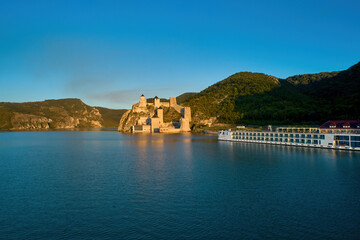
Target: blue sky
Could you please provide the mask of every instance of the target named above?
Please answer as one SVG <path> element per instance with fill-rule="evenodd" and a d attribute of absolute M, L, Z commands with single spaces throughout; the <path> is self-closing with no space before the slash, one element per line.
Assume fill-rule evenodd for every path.
<path fill-rule="evenodd" d="M 126 1 L 56 0 L 8 1 L 0 0 L 0 101 L 22 102 L 74 97 L 80 98 L 87 104 L 112 108 L 129 108 L 143 92 L 146 97 L 158 96 L 163 97 L 176 96 L 186 92 L 199 91 L 237 72 L 244 71 L 261 72 L 284 78 L 292 75 L 328 71 L 343 70 L 360 61 L 360 1 L 315 1 L 239 1 L 174 1 Z"/>

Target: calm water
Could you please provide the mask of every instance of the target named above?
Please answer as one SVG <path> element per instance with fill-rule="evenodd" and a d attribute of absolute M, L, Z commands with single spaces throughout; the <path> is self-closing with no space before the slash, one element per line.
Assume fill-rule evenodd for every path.
<path fill-rule="evenodd" d="M 239 143 L 219 142 L 213 137 L 186 135 L 123 135 L 116 132 L 17 132 L 13 133 L 0 133 L 0 239 L 265 239 L 360 239 L 360 153 L 317 149 Z"/>

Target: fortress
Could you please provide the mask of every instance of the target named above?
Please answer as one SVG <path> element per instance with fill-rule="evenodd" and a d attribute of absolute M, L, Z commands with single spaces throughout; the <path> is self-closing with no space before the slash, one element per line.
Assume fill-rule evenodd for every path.
<path fill-rule="evenodd" d="M 190 107 L 184 107 L 177 104 L 176 97 L 170 97 L 169 101 L 163 102 L 156 96 L 153 100 L 153 102 L 146 100 L 145 96 L 141 94 L 139 102 L 133 105 L 131 110 L 128 110 L 121 118 L 118 130 L 124 132 L 131 132 L 135 133 L 139 132 L 146 133 L 154 133 L 158 132 L 165 133 L 171 133 L 186 132 L 190 131 L 191 113 Z"/>

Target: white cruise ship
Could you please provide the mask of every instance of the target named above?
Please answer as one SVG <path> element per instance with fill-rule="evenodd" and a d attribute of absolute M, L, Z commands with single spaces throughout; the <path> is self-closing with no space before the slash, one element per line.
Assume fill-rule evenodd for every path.
<path fill-rule="evenodd" d="M 313 147 L 322 148 L 339 149 L 360 151 L 360 121 L 350 120 L 346 121 L 329 121 L 325 123 L 318 128 L 300 127 L 279 127 L 273 132 L 271 128 L 267 131 L 232 130 L 228 130 L 220 131 L 218 137 L 219 140 L 239 142 L 246 142 L 257 143 L 272 144 L 296 146 Z"/>

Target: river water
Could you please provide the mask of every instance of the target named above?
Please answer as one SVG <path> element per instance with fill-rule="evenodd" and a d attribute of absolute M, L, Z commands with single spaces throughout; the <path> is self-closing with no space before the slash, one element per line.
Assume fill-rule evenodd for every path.
<path fill-rule="evenodd" d="M 201 136 L 186 134 L 162 135 L 127 135 L 109 131 L 62 132 L 0 132 L 0 239 L 7 239 L 292 239 L 360 239 L 360 153 L 356 152 L 244 143 L 218 142 L 216 137 Z"/>

